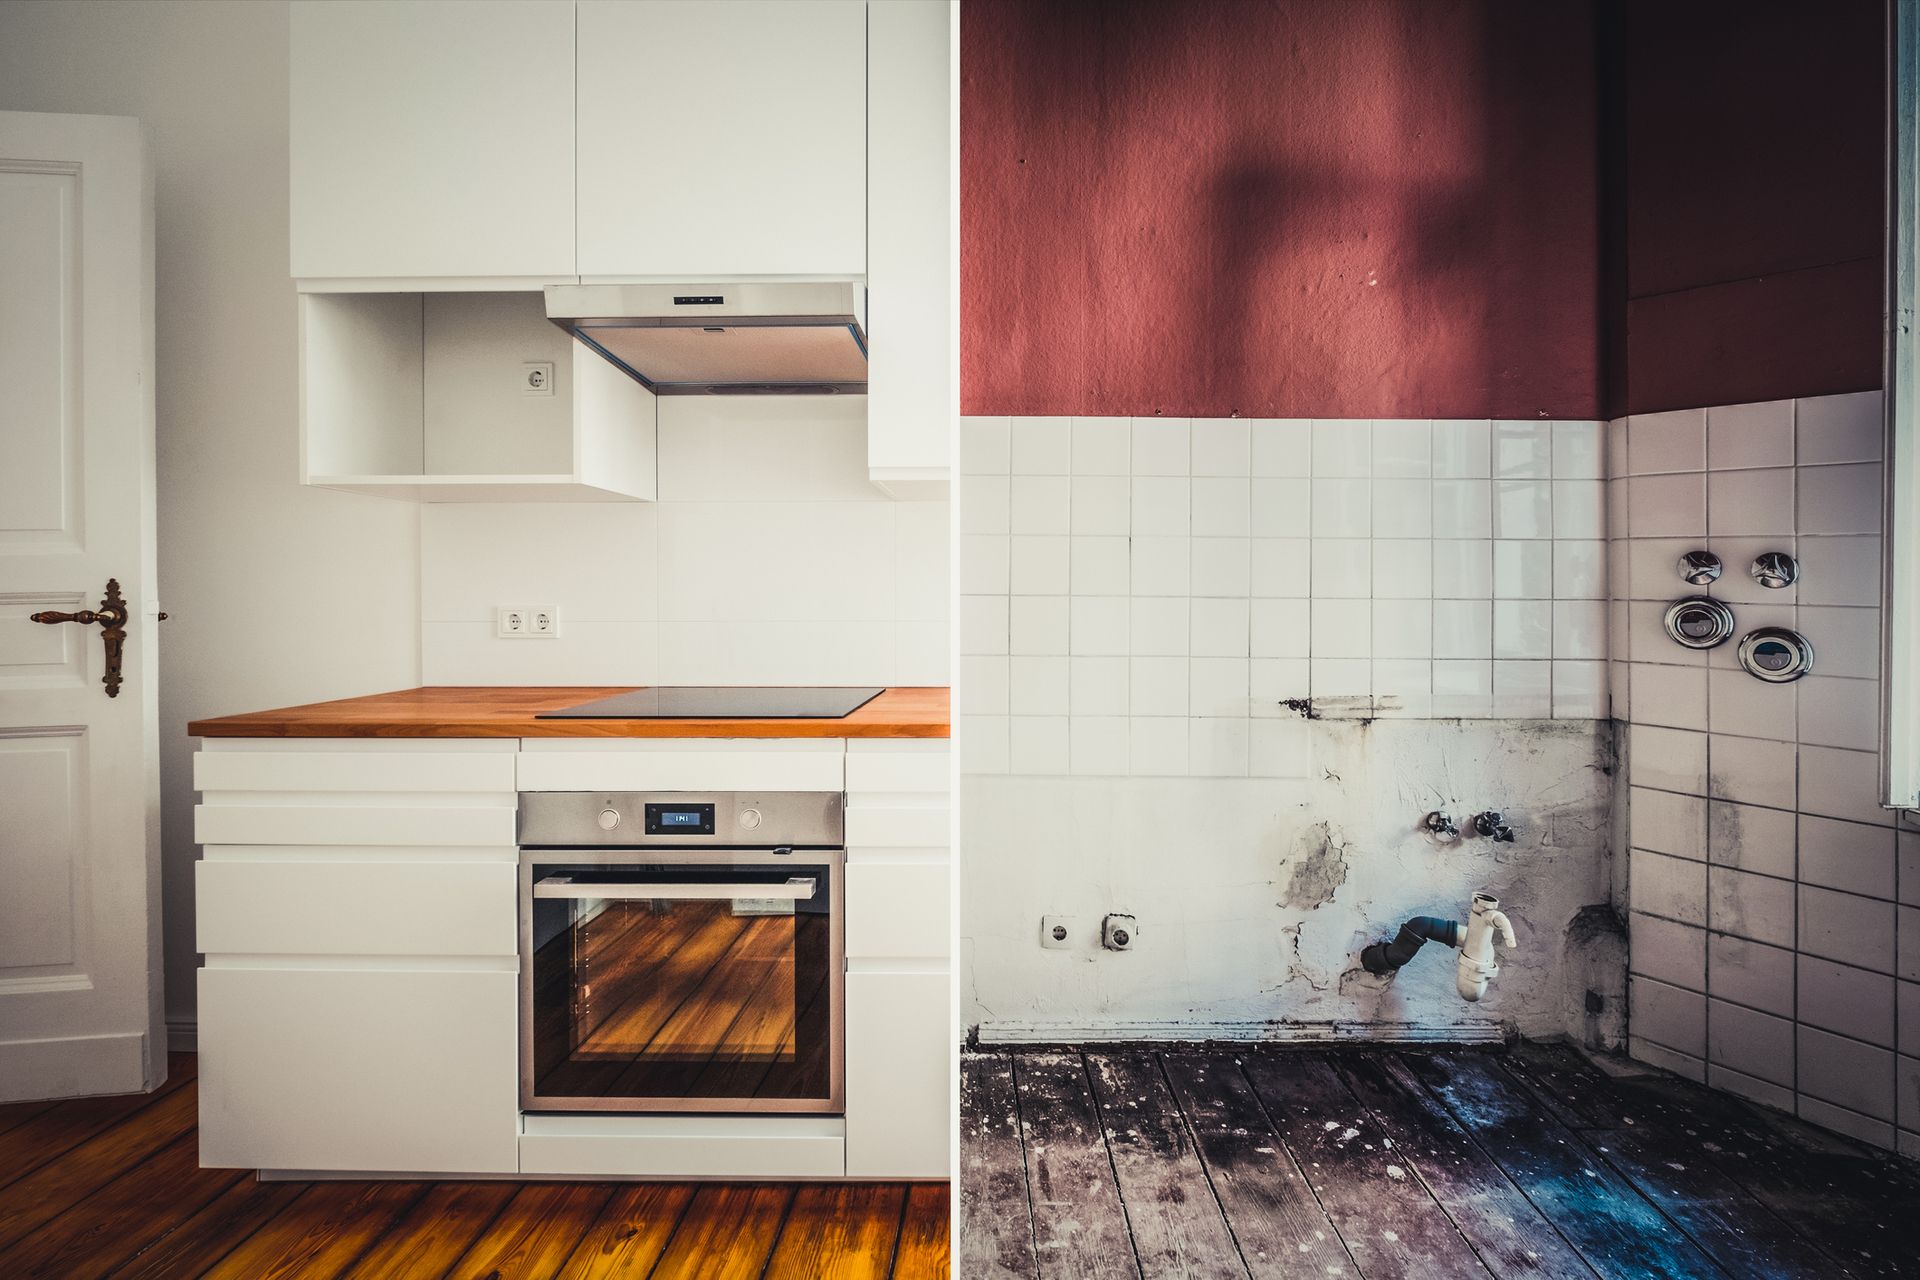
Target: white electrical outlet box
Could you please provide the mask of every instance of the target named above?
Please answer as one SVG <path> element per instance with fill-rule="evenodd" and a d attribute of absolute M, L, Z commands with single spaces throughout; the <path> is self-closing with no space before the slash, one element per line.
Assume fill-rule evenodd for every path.
<path fill-rule="evenodd" d="M 1132 950 L 1137 939 L 1137 920 L 1133 915 L 1115 913 L 1104 917 L 1102 933 L 1102 945 L 1109 950 L 1119 951 Z"/>
<path fill-rule="evenodd" d="M 556 638 L 560 628 L 560 615 L 556 606 L 520 605 L 516 606 L 497 606 L 496 611 L 496 637 L 501 638 Z"/>
<path fill-rule="evenodd" d="M 551 397 L 554 395 L 554 364 L 550 362 L 527 362 L 522 364 L 521 385 L 523 396 Z"/>
<path fill-rule="evenodd" d="M 1042 917 L 1040 943 L 1043 949 L 1069 949 L 1077 941 L 1079 933 L 1078 921 L 1071 917 L 1048 915 Z"/>

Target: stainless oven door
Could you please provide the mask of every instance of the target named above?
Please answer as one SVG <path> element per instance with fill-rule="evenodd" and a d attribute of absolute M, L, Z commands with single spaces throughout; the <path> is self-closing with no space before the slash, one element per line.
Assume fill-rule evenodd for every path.
<path fill-rule="evenodd" d="M 843 1109 L 844 853 L 838 850 L 756 851 L 651 848 L 642 850 L 524 849 L 520 858 L 521 1102 L 527 1111 L 842 1113 Z"/>

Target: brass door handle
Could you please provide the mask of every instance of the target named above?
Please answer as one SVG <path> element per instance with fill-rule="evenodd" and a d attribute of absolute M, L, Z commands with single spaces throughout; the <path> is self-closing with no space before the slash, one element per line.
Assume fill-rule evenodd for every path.
<path fill-rule="evenodd" d="M 116 697 L 123 682 L 122 669 L 122 655 L 126 633 L 125 628 L 129 616 L 117 579 L 110 579 L 99 608 L 71 613 L 50 610 L 30 614 L 30 620 L 36 623 L 55 625 L 65 623 L 100 624 L 106 652 L 106 669 L 102 679 L 108 697 Z"/>

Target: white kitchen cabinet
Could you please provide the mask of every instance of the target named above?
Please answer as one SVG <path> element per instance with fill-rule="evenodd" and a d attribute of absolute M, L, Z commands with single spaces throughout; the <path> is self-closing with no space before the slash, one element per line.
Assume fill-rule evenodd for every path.
<path fill-rule="evenodd" d="M 547 320 L 543 295 L 537 291 L 361 292 L 310 290 L 300 294 L 302 483 L 415 501 L 649 501 L 655 496 L 656 408 L 653 394 Z M 546 370 L 548 394 L 530 394 L 526 382 L 529 365 Z"/>
<path fill-rule="evenodd" d="M 952 1064 L 955 1042 L 948 971 L 944 968 L 866 968 L 851 960 L 846 982 L 846 1168 L 848 1178 L 930 1178 L 947 1176 L 951 1156 Z"/>
<path fill-rule="evenodd" d="M 545 0 L 437 0 L 433 3 L 392 3 L 388 0 L 295 0 L 291 9 L 290 78 L 291 275 L 300 278 L 446 277 L 571 277 L 575 269 L 575 17 L 573 5 Z"/>
<path fill-rule="evenodd" d="M 578 6 L 578 272 L 584 277 L 650 276 L 694 280 L 722 276 L 811 275 L 857 277 L 866 271 L 867 6 L 863 0 L 583 0 Z"/>
<path fill-rule="evenodd" d="M 512 969 L 469 971 L 414 969 L 228 967 L 211 957 L 198 983 L 201 1165 L 299 1171 L 514 1173 L 518 1167 L 517 977 Z"/>
<path fill-rule="evenodd" d="M 951 36 L 954 7 L 949 0 L 890 0 L 869 7 L 869 80 L 868 283 L 870 312 L 876 319 L 872 342 L 868 406 L 869 478 L 889 494 L 903 498 L 939 498 L 947 495 L 951 424 L 954 412 L 951 267 L 955 250 L 952 211 L 952 149 Z"/>

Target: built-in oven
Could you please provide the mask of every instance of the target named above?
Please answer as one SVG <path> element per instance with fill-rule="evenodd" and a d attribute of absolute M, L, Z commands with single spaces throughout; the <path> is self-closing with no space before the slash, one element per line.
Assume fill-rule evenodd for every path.
<path fill-rule="evenodd" d="M 844 796 L 839 793 L 621 793 L 527 792 L 519 796 L 521 1103 L 525 1111 L 839 1113 L 843 1111 L 844 891 Z"/>

